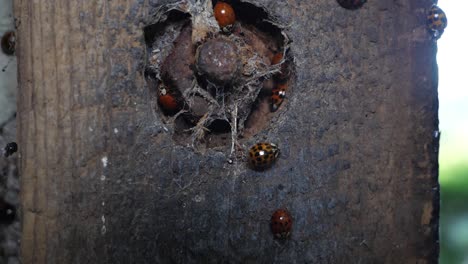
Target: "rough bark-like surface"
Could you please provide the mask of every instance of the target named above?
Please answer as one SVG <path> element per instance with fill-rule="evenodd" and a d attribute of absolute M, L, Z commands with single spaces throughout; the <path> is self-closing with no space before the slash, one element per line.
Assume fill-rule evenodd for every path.
<path fill-rule="evenodd" d="M 21 226 L 18 216 L 14 217 L 8 211 L 9 208 L 14 215 L 19 204 L 19 184 L 17 164 L 17 154 L 7 157 L 3 156 L 3 150 L 0 150 L 0 233 L 0 263 L 14 264 L 19 263 L 20 226 Z M 10 120 L 4 123 L 0 127 L 0 147 L 3 148 L 7 143 L 15 140 L 16 130 L 16 120 L 14 116 Z"/>
<path fill-rule="evenodd" d="M 16 0 L 15 7 L 18 20 L 19 92 L 18 136 L 19 140 L 23 228 L 22 263 L 435 263 L 437 259 L 438 201 L 437 165 L 438 138 L 433 136 L 437 128 L 437 67 L 435 61 L 436 46 L 425 29 L 425 14 L 433 1 L 368 1 L 361 10 L 349 11 L 330 0 L 303 1 L 295 0 L 284 1 L 264 0 L 255 1 L 288 26 L 285 30 L 292 40 L 291 51 L 295 58 L 296 79 L 287 99 L 269 126 L 256 136 L 240 142 L 246 149 L 255 142 L 267 140 L 278 144 L 282 154 L 273 167 L 264 173 L 250 170 L 242 159 L 228 165 L 229 146 L 211 149 L 202 154 L 190 148 L 176 145 L 154 107 L 156 98 L 152 97 L 143 76 L 146 54 L 143 30 L 146 21 L 164 1 L 146 0 L 86 1 Z M 283 243 L 273 239 L 268 224 L 273 210 L 287 207 L 295 220 L 291 238 Z"/>
<path fill-rule="evenodd" d="M 0 48 L 0 151 L 0 263 L 15 264 L 19 263 L 20 223 L 19 217 L 13 215 L 19 205 L 19 184 L 17 164 L 17 154 L 7 157 L 4 156 L 4 148 L 8 142 L 16 141 L 16 100 L 17 78 L 16 73 L 17 67 L 15 54 L 7 55 Z M 0 0 L 0 36 L 4 36 L 4 33 L 14 30 L 13 4 L 13 0 Z"/>

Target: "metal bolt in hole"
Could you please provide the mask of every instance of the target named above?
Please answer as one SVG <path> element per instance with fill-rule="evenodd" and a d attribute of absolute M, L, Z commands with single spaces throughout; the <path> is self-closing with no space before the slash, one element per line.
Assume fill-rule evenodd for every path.
<path fill-rule="evenodd" d="M 224 38 L 217 38 L 206 41 L 199 47 L 197 59 L 197 67 L 199 74 L 204 76 L 211 81 L 218 84 L 225 84 L 235 80 L 238 75 L 240 66 L 240 61 L 236 45 L 231 40 Z"/>
<path fill-rule="evenodd" d="M 145 28 L 145 37 L 149 49 L 148 64 L 146 68 L 146 77 L 150 87 L 159 100 L 159 111 L 163 120 L 174 128 L 173 139 L 178 144 L 211 148 L 221 146 L 231 146 L 231 154 L 238 139 L 251 137 L 270 125 L 274 112 L 280 108 L 283 99 L 287 100 L 286 89 L 290 87 L 292 57 L 289 51 L 289 39 L 278 24 L 269 22 L 275 22 L 275 18 L 270 15 L 267 10 L 248 2 L 230 1 L 236 19 L 227 27 L 223 27 L 215 18 L 213 6 L 219 1 L 199 2 L 178 6 L 176 11 L 170 10 L 152 16 L 152 23 Z M 168 113 L 168 109 L 176 109 L 170 104 L 162 104 L 167 101 L 179 103 L 176 111 Z M 279 53 L 285 58 L 278 61 L 273 59 Z M 187 15 L 174 16 L 171 12 L 182 12 Z M 169 21 L 166 17 L 179 18 Z"/>

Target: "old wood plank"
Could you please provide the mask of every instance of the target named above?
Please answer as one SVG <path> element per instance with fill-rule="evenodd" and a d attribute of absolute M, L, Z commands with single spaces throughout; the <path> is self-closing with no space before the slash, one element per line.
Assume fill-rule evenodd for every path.
<path fill-rule="evenodd" d="M 275 142 L 281 147 L 281 155 L 275 166 L 266 172 L 253 172 L 239 159 L 228 165 L 229 145 L 202 152 L 172 142 L 171 132 L 163 121 L 143 76 L 147 52 L 143 35 L 145 21 L 164 1 L 105 1 L 15 0 L 15 12 L 19 21 L 18 36 L 19 87 L 18 112 L 23 229 L 22 254 L 23 263 L 259 263 L 347 263 L 435 263 L 437 259 L 438 201 L 437 165 L 438 140 L 432 133 L 438 129 L 436 45 L 425 30 L 425 13 L 433 1 L 370 1 L 357 11 L 345 10 L 333 1 L 255 1 L 288 26 L 285 30 L 292 40 L 291 51 L 295 58 L 295 83 L 284 105 L 266 128 L 254 137 L 239 141 L 246 148 L 260 139 Z M 277 207 L 288 207 L 295 220 L 292 236 L 285 244 L 274 240 L 269 229 L 269 217 Z"/>

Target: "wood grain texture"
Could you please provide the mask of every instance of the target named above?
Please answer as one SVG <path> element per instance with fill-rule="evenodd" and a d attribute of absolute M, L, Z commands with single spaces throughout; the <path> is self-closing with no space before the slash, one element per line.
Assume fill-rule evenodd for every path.
<path fill-rule="evenodd" d="M 240 160 L 231 165 L 226 162 L 230 146 L 213 149 L 201 154 L 188 147 L 176 145 L 171 138 L 171 131 L 162 121 L 143 77 L 146 54 L 143 32 L 146 20 L 160 5 L 169 1 L 142 0 L 86 1 L 46 0 L 15 0 L 15 11 L 18 22 L 18 61 L 19 65 L 18 122 L 23 229 L 22 263 L 350 263 L 436 263 L 438 254 L 438 193 L 437 170 L 438 138 L 433 135 L 438 128 L 436 44 L 430 39 L 425 27 L 425 13 L 433 1 L 370 1 L 357 11 L 343 10 L 335 1 L 261 0 L 256 2 L 289 26 L 285 29 L 293 42 L 291 50 L 295 58 L 296 81 L 286 101 L 269 127 L 254 137 L 240 142 L 247 148 L 256 141 L 266 140 L 278 143 L 282 154 L 274 167 L 266 172 L 253 172 Z M 295 220 L 291 239 L 283 244 L 274 240 L 269 229 L 269 219 L 273 210 L 286 206 Z"/>

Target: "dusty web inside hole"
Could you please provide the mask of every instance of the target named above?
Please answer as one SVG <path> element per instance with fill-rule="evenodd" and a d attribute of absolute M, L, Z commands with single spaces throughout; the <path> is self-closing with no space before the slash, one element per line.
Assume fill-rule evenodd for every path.
<path fill-rule="evenodd" d="M 193 36 L 197 31 L 194 27 L 197 14 L 175 10 L 161 12 L 160 21 L 145 28 L 145 37 L 148 49 L 148 62 L 145 75 L 152 95 L 159 101 L 154 106 L 155 110 L 167 124 L 173 127 L 173 138 L 176 143 L 207 148 L 230 145 L 232 150 L 239 139 L 248 138 L 256 134 L 270 124 L 271 118 L 276 114 L 271 111 L 271 96 L 277 84 L 275 77 L 285 67 L 281 65 L 292 65 L 292 57 L 288 51 L 288 41 L 286 36 L 264 9 L 257 7 L 253 4 L 236 1 L 231 1 L 237 16 L 236 24 L 227 32 L 222 30 L 212 32 L 200 43 L 193 43 Z M 205 74 L 200 74 L 197 54 L 204 43 L 210 40 L 231 42 L 235 46 L 241 69 L 236 78 L 225 83 L 216 83 Z M 272 65 L 272 59 L 278 52 L 287 56 L 278 65 Z M 163 109 L 172 103 L 177 106 L 169 111 Z M 164 101 L 160 100 L 164 92 Z M 289 73 L 287 84 L 291 79 Z"/>

